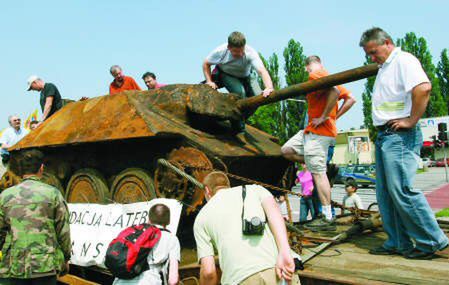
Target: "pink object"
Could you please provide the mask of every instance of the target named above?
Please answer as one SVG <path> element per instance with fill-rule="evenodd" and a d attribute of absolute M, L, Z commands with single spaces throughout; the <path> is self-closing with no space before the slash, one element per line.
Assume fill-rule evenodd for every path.
<path fill-rule="evenodd" d="M 298 175 L 298 179 L 301 184 L 302 190 L 302 194 L 305 196 L 311 196 L 314 187 L 313 185 L 313 181 L 312 174 L 308 171 L 301 171 Z"/>
<path fill-rule="evenodd" d="M 168 84 L 165 84 L 157 83 L 155 87 L 155 89 L 158 89 L 167 85 Z"/>

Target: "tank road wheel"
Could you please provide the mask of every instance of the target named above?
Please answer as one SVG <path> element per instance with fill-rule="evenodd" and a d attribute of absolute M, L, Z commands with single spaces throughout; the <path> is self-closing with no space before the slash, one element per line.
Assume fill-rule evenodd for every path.
<path fill-rule="evenodd" d="M 121 203 L 131 203 L 144 201 L 148 201 L 156 197 L 155 187 L 153 180 L 147 171 L 139 168 L 128 168 L 123 171 L 115 177 L 112 183 L 111 191 L 112 195 L 112 199 L 116 202 Z"/>
<path fill-rule="evenodd" d="M 86 169 L 81 169 L 75 172 L 70 179 L 67 187 L 65 195 L 67 202 L 72 203 L 99 203 L 101 204 L 109 202 L 110 198 L 110 194 L 107 185 L 106 181 L 102 175 L 95 169 L 85 168 Z"/>
<path fill-rule="evenodd" d="M 156 171 L 155 176 L 156 194 L 160 197 L 174 198 L 184 202 L 192 207 L 187 207 L 187 215 L 194 211 L 197 207 L 203 203 L 204 197 L 204 191 L 190 184 L 183 178 L 163 166 L 159 166 Z M 213 165 L 206 155 L 197 149 L 190 147 L 181 147 L 170 152 L 167 159 L 168 159 L 170 163 L 194 177 L 201 182 L 206 175 L 213 169 Z"/>
<path fill-rule="evenodd" d="M 0 180 L 0 191 L 16 185 L 20 183 L 21 182 L 21 178 L 15 174 L 15 173 L 10 170 L 7 170 L 3 175 Z"/>

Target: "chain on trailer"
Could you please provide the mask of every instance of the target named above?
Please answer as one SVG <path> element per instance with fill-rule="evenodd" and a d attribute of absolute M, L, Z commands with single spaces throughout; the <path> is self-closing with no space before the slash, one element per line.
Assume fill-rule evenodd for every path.
<path fill-rule="evenodd" d="M 213 168 L 209 168 L 193 166 L 185 163 L 179 163 L 182 167 L 203 171 L 219 171 L 223 172 L 230 177 L 247 183 L 254 184 L 273 190 L 292 195 L 300 197 L 304 196 L 300 193 L 294 192 L 290 190 L 265 183 L 252 179 L 234 174 L 227 171 L 227 167 L 225 170 L 221 170 Z M 159 159 L 157 162 L 171 169 L 181 176 L 189 181 L 199 188 L 204 189 L 204 185 L 188 174 L 184 171 L 171 164 L 170 162 L 164 159 Z M 376 211 L 372 211 L 359 209 L 351 207 L 346 207 L 343 205 L 332 200 L 332 205 L 341 209 L 350 211 L 354 216 L 357 221 L 360 217 L 370 215 L 376 213 Z M 291 221 L 291 208 L 289 200 L 287 209 L 288 207 L 289 217 Z M 288 199 L 288 197 L 285 198 Z"/>

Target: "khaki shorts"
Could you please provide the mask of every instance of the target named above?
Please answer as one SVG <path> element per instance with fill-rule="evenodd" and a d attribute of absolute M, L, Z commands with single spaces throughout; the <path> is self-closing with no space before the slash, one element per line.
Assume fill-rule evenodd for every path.
<path fill-rule="evenodd" d="M 322 136 L 311 133 L 304 134 L 303 130 L 298 132 L 298 133 L 285 143 L 283 147 L 290 147 L 295 150 L 298 155 L 303 155 L 304 157 L 305 163 L 308 169 L 312 173 L 326 173 L 326 165 L 327 159 L 328 149 L 331 144 L 335 144 L 335 138 L 326 136 Z"/>
<path fill-rule="evenodd" d="M 240 285 L 274 285 L 279 284 L 280 280 L 278 279 L 274 268 L 270 268 L 263 271 L 258 272 L 250 276 L 241 282 Z M 291 285 L 300 285 L 300 281 L 298 275 L 296 274 L 295 273 L 292 279 Z"/>

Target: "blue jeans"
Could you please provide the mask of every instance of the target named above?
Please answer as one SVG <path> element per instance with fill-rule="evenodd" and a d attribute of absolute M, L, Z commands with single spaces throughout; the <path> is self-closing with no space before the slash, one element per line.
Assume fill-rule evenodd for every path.
<path fill-rule="evenodd" d="M 301 197 L 300 202 L 300 215 L 299 222 L 303 222 L 307 221 L 307 217 L 309 212 L 309 210 L 313 219 L 315 216 L 315 209 L 312 197 Z"/>
<path fill-rule="evenodd" d="M 388 249 L 393 249 L 404 252 L 413 248 L 413 239 L 417 249 L 426 252 L 434 252 L 448 244 L 448 239 L 439 227 L 434 215 L 423 193 L 413 188 L 414 178 L 417 170 L 420 151 L 423 141 L 419 126 L 409 130 L 393 131 L 388 129 L 379 132 L 376 142 L 376 194 L 384 229 L 389 237 L 383 246 Z"/>
<path fill-rule="evenodd" d="M 263 92 L 259 85 L 256 72 L 252 70 L 250 75 L 245 78 L 238 78 L 223 72 L 219 70 L 219 80 L 222 85 L 228 90 L 228 92 L 237 94 L 244 98 L 260 95 Z M 231 121 L 232 129 L 238 131 L 245 131 L 245 123 L 243 119 L 239 121 Z M 249 111 L 245 111 L 243 115 L 246 119 L 256 110 L 251 110 Z"/>

